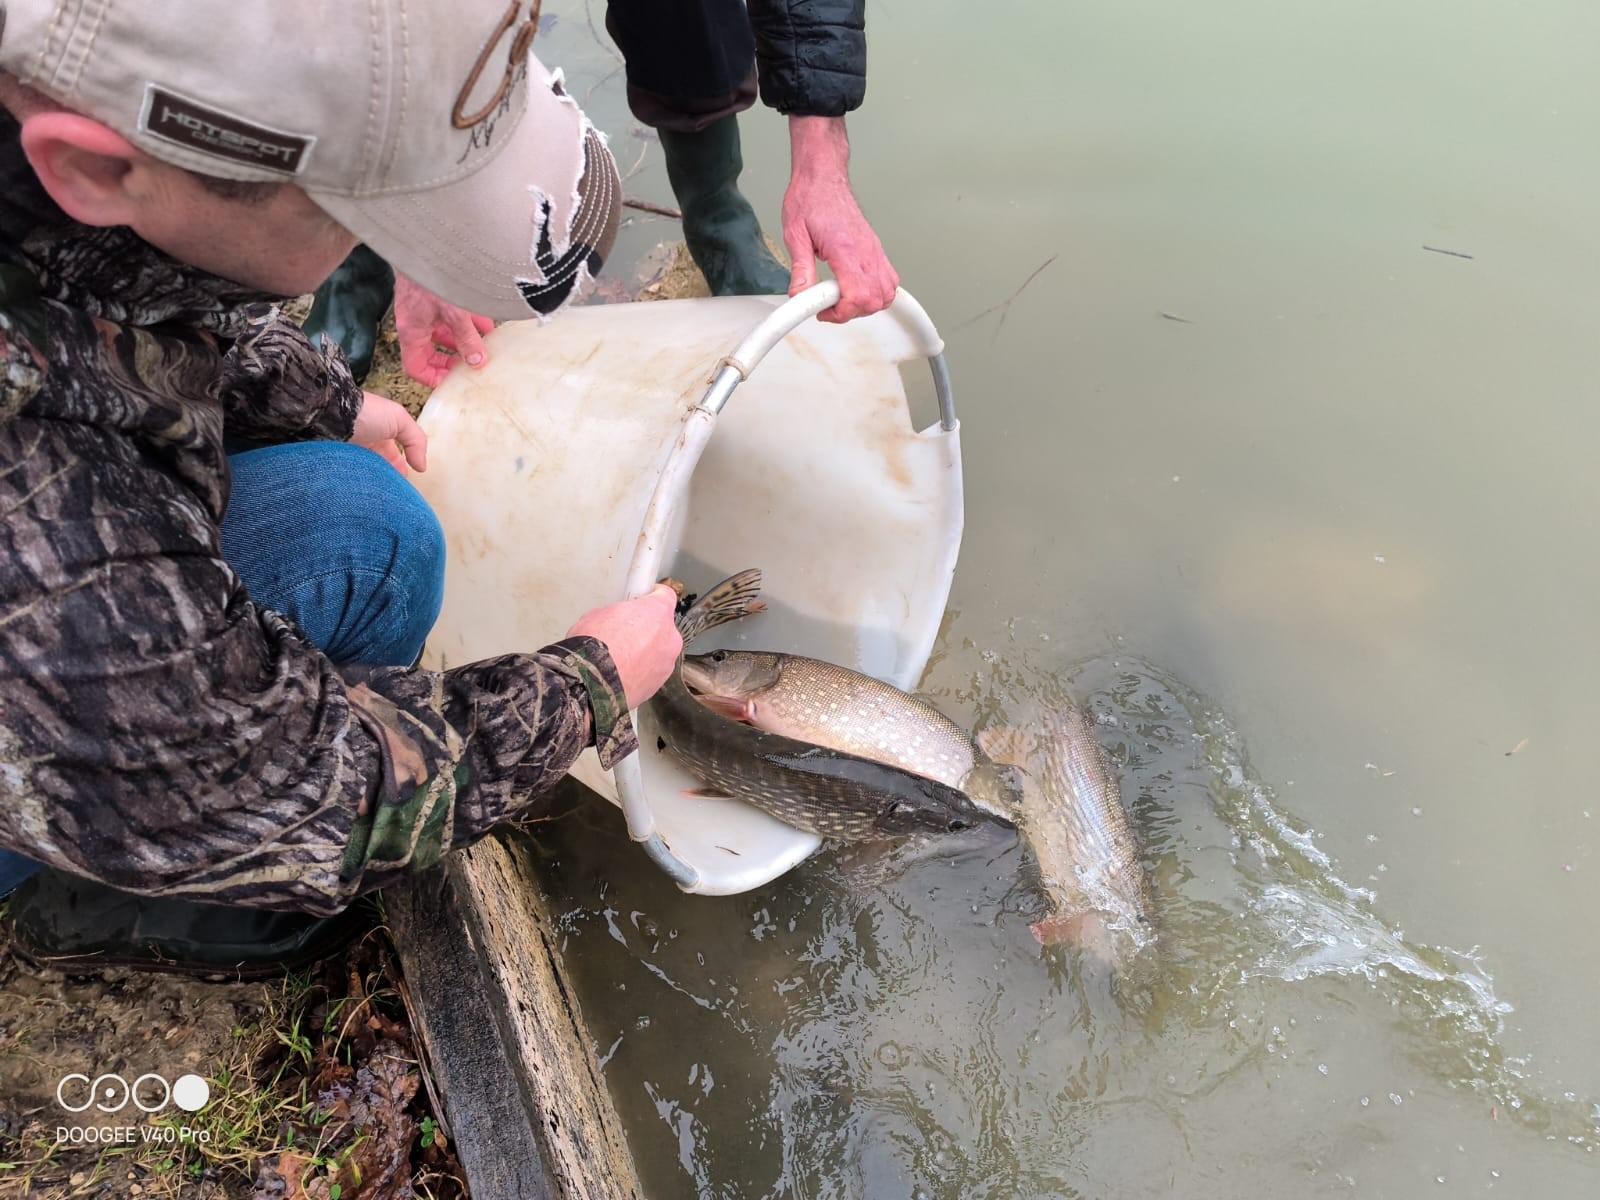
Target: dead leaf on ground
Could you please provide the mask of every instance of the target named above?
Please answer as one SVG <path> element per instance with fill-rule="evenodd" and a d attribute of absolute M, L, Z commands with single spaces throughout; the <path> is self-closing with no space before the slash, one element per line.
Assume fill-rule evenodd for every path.
<path fill-rule="evenodd" d="M 359 1195 L 404 1198 L 412 1195 L 410 1184 L 410 1152 L 418 1132 L 416 1121 L 405 1111 L 420 1087 L 420 1078 L 410 1057 L 393 1041 L 378 1042 L 370 1059 L 356 1071 L 353 1088 L 347 1100 L 349 1126 L 364 1138 L 341 1173 L 359 1186 Z"/>
<path fill-rule="evenodd" d="M 317 1200 L 303 1185 L 311 1162 L 310 1157 L 291 1150 L 284 1150 L 262 1160 L 258 1168 L 254 1187 L 251 1193 L 251 1200 Z"/>

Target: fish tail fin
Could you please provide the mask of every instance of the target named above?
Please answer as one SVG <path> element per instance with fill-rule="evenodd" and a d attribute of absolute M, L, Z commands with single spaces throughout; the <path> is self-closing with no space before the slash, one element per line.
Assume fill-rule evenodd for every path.
<path fill-rule="evenodd" d="M 1030 928 L 1034 937 L 1041 945 L 1048 946 L 1067 944 L 1094 951 L 1107 936 L 1107 930 L 1103 920 L 1097 913 L 1081 912 L 1062 916 L 1053 916 L 1034 923 Z"/>
<path fill-rule="evenodd" d="M 722 581 L 710 589 L 675 620 L 685 644 L 713 627 L 765 610 L 765 604 L 757 598 L 763 577 L 760 569 L 752 568 L 740 572 Z"/>

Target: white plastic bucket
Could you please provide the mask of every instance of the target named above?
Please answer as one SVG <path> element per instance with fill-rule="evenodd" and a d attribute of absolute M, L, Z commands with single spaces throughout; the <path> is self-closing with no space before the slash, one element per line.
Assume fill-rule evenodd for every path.
<path fill-rule="evenodd" d="M 740 643 L 836 660 L 910 688 L 920 678 L 938 631 L 956 562 L 963 519 L 959 436 L 937 333 L 919 305 L 903 291 L 887 312 L 836 327 L 810 319 L 838 297 L 831 281 L 794 298 L 742 297 L 580 307 L 549 321 L 504 325 L 489 336 L 490 363 L 481 371 L 456 370 L 432 395 L 420 419 L 430 438 L 429 470 L 415 480 L 439 516 L 449 544 L 444 607 L 426 647 L 427 665 L 441 668 L 557 641 L 582 611 L 645 591 L 661 576 L 676 576 L 697 592 L 740 568 L 761 567 L 768 613 L 712 631 L 696 649 Z M 572 773 L 625 810 L 630 832 L 686 891 L 728 895 L 762 885 L 812 854 L 819 841 L 740 802 L 687 796 L 702 783 L 657 749 L 647 714 L 638 714 L 641 750 L 607 773 L 587 750 Z M 914 430 L 898 364 L 917 358 L 931 359 L 944 420 Z"/>

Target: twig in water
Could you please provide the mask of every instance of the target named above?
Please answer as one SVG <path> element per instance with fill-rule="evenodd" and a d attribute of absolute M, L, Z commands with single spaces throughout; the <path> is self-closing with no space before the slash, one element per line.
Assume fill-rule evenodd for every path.
<path fill-rule="evenodd" d="M 991 338 L 991 346 L 995 343 L 1009 313 L 1010 306 L 1037 277 L 1059 257 L 1058 252 L 1048 258 L 1028 276 L 1006 300 L 991 306 L 956 327 L 956 331 L 962 329 L 997 311 L 1002 313 Z"/>
<path fill-rule="evenodd" d="M 641 141 L 639 153 L 634 163 L 626 173 L 621 176 L 621 181 L 625 183 L 633 177 L 642 169 L 643 163 L 649 147 L 649 142 Z"/>
<path fill-rule="evenodd" d="M 1472 260 L 1474 255 L 1449 249 L 1433 247 L 1426 245 L 1422 245 L 1423 250 L 1464 259 Z"/>
<path fill-rule="evenodd" d="M 605 75 L 591 83 L 586 92 L 581 107 L 587 109 L 594 92 L 608 83 L 618 74 L 624 70 L 623 66 L 619 65 Z"/>
<path fill-rule="evenodd" d="M 683 215 L 680 210 L 633 197 L 624 197 L 623 206 L 645 212 L 670 218 L 681 220 Z"/>

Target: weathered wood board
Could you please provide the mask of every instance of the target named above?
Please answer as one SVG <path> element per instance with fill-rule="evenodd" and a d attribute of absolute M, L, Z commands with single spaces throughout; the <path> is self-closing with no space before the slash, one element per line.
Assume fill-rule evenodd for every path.
<path fill-rule="evenodd" d="M 385 895 L 389 918 L 414 1007 L 413 1018 L 439 1091 L 450 1133 L 474 1195 L 495 1200 L 642 1200 L 642 1194 L 618 1117 L 597 1064 L 585 1022 L 561 964 L 558 941 L 527 852 L 515 842 L 491 838 L 448 858 L 441 868 Z"/>

